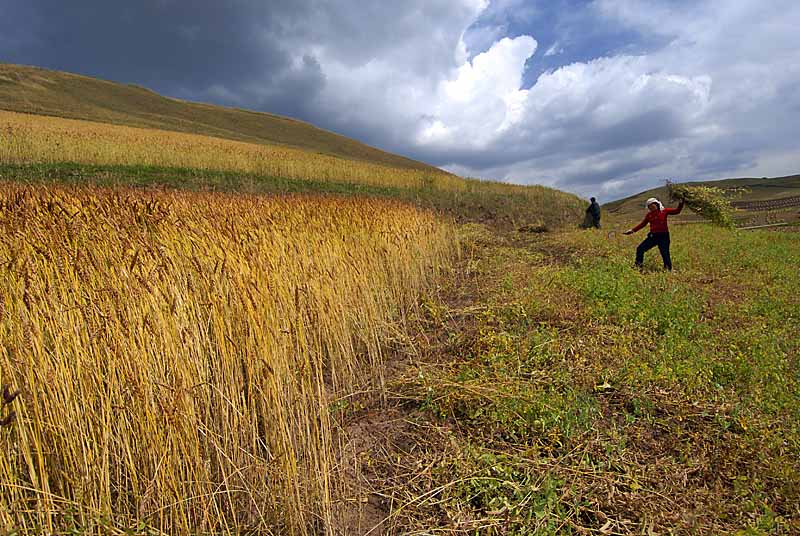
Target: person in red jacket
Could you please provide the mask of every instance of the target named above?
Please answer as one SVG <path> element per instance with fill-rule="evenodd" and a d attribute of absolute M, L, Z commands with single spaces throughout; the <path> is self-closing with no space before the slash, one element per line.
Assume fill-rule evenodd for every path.
<path fill-rule="evenodd" d="M 666 270 L 672 270 L 672 266 L 670 254 L 670 237 L 667 222 L 668 215 L 678 214 L 682 211 L 684 204 L 682 199 L 677 208 L 664 208 L 663 204 L 656 198 L 649 198 L 646 203 L 649 212 L 645 216 L 643 220 L 636 226 L 624 232 L 624 234 L 629 235 L 641 229 L 648 223 L 650 224 L 650 231 L 644 241 L 637 247 L 636 254 L 635 265 L 641 269 L 643 262 L 645 252 L 657 246 L 661 255 Z"/>

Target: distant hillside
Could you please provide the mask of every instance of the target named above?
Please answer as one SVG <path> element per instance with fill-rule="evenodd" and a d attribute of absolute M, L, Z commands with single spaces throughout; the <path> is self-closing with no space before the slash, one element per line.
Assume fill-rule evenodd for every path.
<path fill-rule="evenodd" d="M 351 139 L 313 126 L 304 122 L 276 115 L 190 102 L 165 97 L 142 87 L 111 82 L 83 76 L 33 67 L 0 63 L 0 110 L 4 110 L 95 121 L 120 125 L 168 130 L 196 134 L 200 134 L 253 143 L 281 144 L 315 152 L 394 167 L 427 170 L 437 169 L 431 166 L 377 149 Z"/>
<path fill-rule="evenodd" d="M 710 186 L 726 190 L 740 188 L 747 188 L 749 192 L 731 197 L 732 204 L 739 209 L 738 219 L 744 222 L 759 223 L 767 223 L 768 216 L 758 217 L 759 213 L 767 211 L 775 213 L 782 212 L 787 214 L 775 215 L 769 221 L 797 221 L 800 217 L 800 174 L 775 178 L 738 178 L 713 181 L 688 182 L 687 185 Z M 606 212 L 619 215 L 639 214 L 644 211 L 644 204 L 648 198 L 655 197 L 666 203 L 670 202 L 666 186 L 648 190 L 623 199 L 610 202 L 602 205 Z"/>

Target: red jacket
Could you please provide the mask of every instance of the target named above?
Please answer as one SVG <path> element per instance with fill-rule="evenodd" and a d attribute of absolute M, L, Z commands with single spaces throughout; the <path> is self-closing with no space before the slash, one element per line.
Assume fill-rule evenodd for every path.
<path fill-rule="evenodd" d="M 677 208 L 665 208 L 662 210 L 652 211 L 648 212 L 643 220 L 631 230 L 635 232 L 641 229 L 649 222 L 650 224 L 650 233 L 664 233 L 668 232 L 667 217 L 672 214 L 679 214 L 682 210 L 684 203 L 681 201 Z"/>

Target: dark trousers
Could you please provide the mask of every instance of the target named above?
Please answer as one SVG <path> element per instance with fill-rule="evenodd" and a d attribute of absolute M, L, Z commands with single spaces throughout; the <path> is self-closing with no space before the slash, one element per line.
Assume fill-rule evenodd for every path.
<path fill-rule="evenodd" d="M 637 267 L 642 267 L 645 252 L 657 246 L 662 257 L 665 269 L 672 270 L 672 266 L 670 254 L 670 236 L 668 232 L 665 233 L 649 233 L 644 241 L 637 247 L 635 263 Z"/>

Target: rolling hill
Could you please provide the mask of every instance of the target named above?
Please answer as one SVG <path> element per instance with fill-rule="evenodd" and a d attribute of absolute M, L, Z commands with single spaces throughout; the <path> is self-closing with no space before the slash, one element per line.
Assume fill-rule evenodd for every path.
<path fill-rule="evenodd" d="M 276 115 L 188 102 L 164 97 L 144 88 L 33 67 L 0 64 L 0 124 L 6 143 L 0 146 L 0 181 L 92 183 L 102 185 L 162 186 L 258 193 L 307 192 L 392 197 L 444 212 L 458 219 L 552 228 L 574 225 L 580 218 L 584 201 L 574 195 L 538 185 L 524 186 L 458 177 L 444 170 L 378 149 L 300 121 Z"/>
<path fill-rule="evenodd" d="M 209 136 L 253 143 L 280 144 L 324 154 L 400 168 L 442 171 L 426 164 L 380 150 L 354 140 L 294 119 L 266 113 L 227 108 L 165 97 L 143 87 L 106 81 L 84 76 L 34 67 L 0 63 L 0 110 L 61 117 L 136 127 L 158 129 Z"/>

